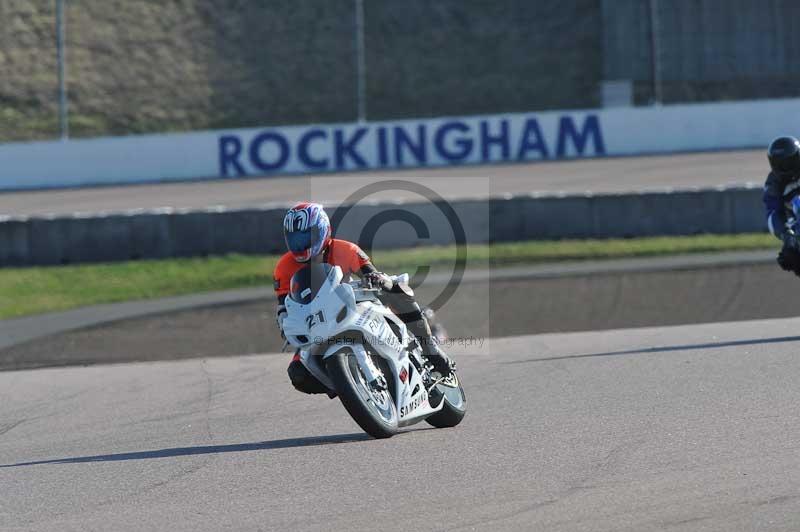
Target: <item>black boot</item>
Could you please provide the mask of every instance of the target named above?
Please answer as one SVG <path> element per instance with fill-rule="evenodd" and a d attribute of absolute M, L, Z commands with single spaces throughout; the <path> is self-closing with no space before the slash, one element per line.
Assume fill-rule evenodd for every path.
<path fill-rule="evenodd" d="M 435 371 L 439 372 L 444 377 L 448 376 L 455 368 L 455 364 L 450 358 L 439 346 L 437 341 L 433 336 L 430 328 L 426 320 L 424 318 L 406 324 L 408 329 L 415 337 L 422 348 L 423 354 L 428 361 L 433 365 Z"/>
<path fill-rule="evenodd" d="M 434 370 L 440 373 L 444 377 L 449 376 L 456 367 L 455 363 L 438 345 L 431 337 L 432 341 L 427 349 L 423 348 L 424 354 L 434 367 Z"/>

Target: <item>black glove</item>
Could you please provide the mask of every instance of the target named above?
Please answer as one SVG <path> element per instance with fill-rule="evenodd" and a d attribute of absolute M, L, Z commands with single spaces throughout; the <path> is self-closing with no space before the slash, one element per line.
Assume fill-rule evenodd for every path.
<path fill-rule="evenodd" d="M 780 267 L 786 271 L 791 271 L 800 276 L 800 245 L 795 235 L 788 233 L 783 236 L 783 246 L 777 257 L 777 261 Z"/>
<path fill-rule="evenodd" d="M 375 271 L 377 272 L 368 272 L 364 277 L 367 283 L 373 287 L 381 289 L 388 292 L 391 291 L 394 285 L 394 282 L 391 277 L 384 273 Z"/>
<path fill-rule="evenodd" d="M 281 338 L 285 340 L 285 335 L 283 331 L 283 320 L 287 317 L 288 313 L 285 304 L 279 304 L 276 309 L 276 313 L 275 317 L 277 325 L 280 331 Z"/>

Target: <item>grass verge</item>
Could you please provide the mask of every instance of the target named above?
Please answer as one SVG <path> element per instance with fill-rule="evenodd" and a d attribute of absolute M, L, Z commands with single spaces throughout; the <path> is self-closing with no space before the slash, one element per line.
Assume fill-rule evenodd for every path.
<path fill-rule="evenodd" d="M 276 256 L 252 256 L 231 255 L 223 257 L 160 260 L 69 266 L 0 269 L 0 319 L 61 310 L 102 303 L 110 303 L 253 286 L 270 286 Z M 488 245 L 469 245 L 468 250 L 469 267 L 497 267 L 571 260 L 589 260 L 712 252 L 754 250 L 775 248 L 778 242 L 769 234 L 743 234 L 599 240 L 537 241 Z M 424 265 L 443 268 L 451 266 L 456 256 L 456 246 L 441 246 L 388 251 L 375 251 L 373 261 L 380 270 L 398 273 Z"/>

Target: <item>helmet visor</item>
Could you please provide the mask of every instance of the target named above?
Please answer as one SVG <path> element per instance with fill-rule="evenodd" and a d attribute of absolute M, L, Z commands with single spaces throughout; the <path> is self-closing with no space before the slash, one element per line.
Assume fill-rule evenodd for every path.
<path fill-rule="evenodd" d="M 310 230 L 306 231 L 299 231 L 287 232 L 285 236 L 287 248 L 293 253 L 301 253 L 309 250 L 312 246 L 312 235 Z"/>
<path fill-rule="evenodd" d="M 800 172 L 800 153 L 795 153 L 787 157 L 770 157 L 770 162 L 772 167 L 776 172 L 785 173 L 791 173 Z"/>

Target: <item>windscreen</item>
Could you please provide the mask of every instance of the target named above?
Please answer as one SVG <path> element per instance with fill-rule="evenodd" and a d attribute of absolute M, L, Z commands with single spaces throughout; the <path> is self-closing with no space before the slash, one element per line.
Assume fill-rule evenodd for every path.
<path fill-rule="evenodd" d="M 326 263 L 312 263 L 305 266 L 294 274 L 290 283 L 290 298 L 294 301 L 303 304 L 307 304 L 311 302 L 318 293 L 320 288 L 324 283 L 333 266 Z"/>

